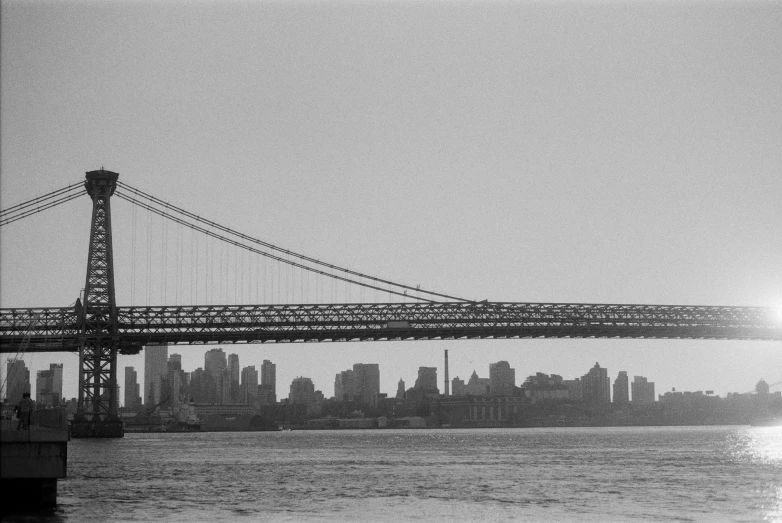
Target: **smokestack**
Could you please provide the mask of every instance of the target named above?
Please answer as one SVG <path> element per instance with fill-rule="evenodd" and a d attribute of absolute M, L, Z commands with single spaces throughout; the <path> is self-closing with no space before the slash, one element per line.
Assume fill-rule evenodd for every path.
<path fill-rule="evenodd" d="M 444 376 L 445 374 L 444 382 L 444 386 L 445 396 L 449 396 L 449 374 L 448 355 L 448 351 L 446 348 L 445 353 L 445 362 L 444 360 L 445 369 Z"/>

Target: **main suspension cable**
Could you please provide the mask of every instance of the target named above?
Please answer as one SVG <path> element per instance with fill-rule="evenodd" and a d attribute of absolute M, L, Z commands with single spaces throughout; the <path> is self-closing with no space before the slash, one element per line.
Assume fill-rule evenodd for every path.
<path fill-rule="evenodd" d="M 151 212 L 202 233 L 225 242 L 290 266 L 300 268 L 318 274 L 349 283 L 404 297 L 409 297 L 420 300 L 434 303 L 437 301 L 421 297 L 410 296 L 405 293 L 372 285 L 334 274 L 330 274 L 322 270 L 313 268 L 252 247 L 202 227 L 193 223 L 188 222 L 183 219 L 151 206 L 132 197 L 117 191 L 114 195 L 135 205 L 137 205 Z"/>
<path fill-rule="evenodd" d="M 132 192 L 138 197 L 147 200 L 152 204 L 158 205 L 183 215 L 200 223 L 250 242 L 257 244 L 285 255 L 292 256 L 309 263 L 382 284 L 388 285 L 422 294 L 426 294 L 450 300 L 470 302 L 470 300 L 439 293 L 386 280 L 334 265 L 288 250 L 249 236 L 180 208 L 121 182 L 117 182 L 118 186 Z M 377 288 L 385 292 L 389 292 L 402 296 L 428 301 L 437 301 L 424 298 L 419 298 L 403 293 L 393 292 L 387 289 L 376 287 L 346 278 L 338 277 L 332 274 L 314 269 L 305 265 L 294 265 L 313 272 L 371 288 Z M 272 255 L 267 256 L 293 265 L 294 263 L 282 258 L 276 258 Z M 127 201 L 140 202 L 131 199 Z"/>
<path fill-rule="evenodd" d="M 61 194 L 72 190 L 75 188 L 84 186 L 82 182 L 78 182 L 51 192 L 41 196 L 36 197 L 24 202 L 12 206 L 2 210 L 0 210 L 0 216 L 13 211 L 15 212 L 32 205 L 57 196 Z"/>
<path fill-rule="evenodd" d="M 75 199 L 82 196 L 84 193 L 79 191 L 68 194 L 54 201 L 38 202 L 38 206 L 32 208 L 28 205 L 10 212 L 4 211 L 2 212 L 4 213 L 0 219 L 0 226 L 4 226 L 29 216 L 46 210 Z"/>

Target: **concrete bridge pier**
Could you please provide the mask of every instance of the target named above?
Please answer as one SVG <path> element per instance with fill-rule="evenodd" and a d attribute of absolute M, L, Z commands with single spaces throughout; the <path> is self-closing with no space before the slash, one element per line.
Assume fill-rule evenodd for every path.
<path fill-rule="evenodd" d="M 35 423 L 36 412 L 31 428 L 26 430 L 16 430 L 17 420 L 3 420 L 0 429 L 0 488 L 3 494 L 2 513 L 18 510 L 23 511 L 50 508 L 57 504 L 57 487 L 58 479 L 67 477 L 67 446 L 69 439 L 65 409 L 53 409 L 41 417 L 62 419 L 51 419 L 41 425 Z"/>

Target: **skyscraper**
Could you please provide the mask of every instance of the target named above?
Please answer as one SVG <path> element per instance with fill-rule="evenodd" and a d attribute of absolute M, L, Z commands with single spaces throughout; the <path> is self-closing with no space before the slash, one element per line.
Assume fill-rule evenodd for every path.
<path fill-rule="evenodd" d="M 47 405 L 51 406 L 59 403 L 59 397 L 55 397 L 51 390 L 53 379 L 53 372 L 50 370 L 37 371 L 35 401 L 42 405 Z"/>
<path fill-rule="evenodd" d="M 53 373 L 52 380 L 52 392 L 59 395 L 62 399 L 63 376 L 63 364 L 50 364 L 49 369 Z"/>
<path fill-rule="evenodd" d="M 167 363 L 167 372 L 164 389 L 163 398 L 169 398 L 169 404 L 178 404 L 186 394 L 184 373 L 182 369 L 180 354 L 171 354 Z"/>
<path fill-rule="evenodd" d="M 418 372 L 418 376 L 414 385 L 414 389 L 428 391 L 439 391 L 437 384 L 437 371 L 436 367 L 419 367 Z"/>
<path fill-rule="evenodd" d="M 507 361 L 500 361 L 495 363 L 490 364 L 489 374 L 490 386 L 490 393 L 494 395 L 512 396 L 515 385 L 515 369 L 512 369 Z"/>
<path fill-rule="evenodd" d="M 124 394 L 124 408 L 135 409 L 139 407 L 141 403 L 140 392 L 140 387 L 138 383 L 137 373 L 133 367 L 125 367 Z"/>
<path fill-rule="evenodd" d="M 160 403 L 163 399 L 162 395 L 163 391 L 163 382 L 166 380 L 168 372 L 168 345 L 149 345 L 144 348 L 145 356 L 144 397 L 144 402 L 146 406 L 150 407 Z"/>
<path fill-rule="evenodd" d="M 398 399 L 404 399 L 406 390 L 405 387 L 405 383 L 401 378 L 398 383 L 398 387 L 396 397 Z"/>
<path fill-rule="evenodd" d="M 640 376 L 634 376 L 634 380 L 631 384 L 632 398 L 632 403 L 641 405 L 652 404 L 655 402 L 654 382 L 648 382 L 646 377 Z"/>
<path fill-rule="evenodd" d="M 625 404 L 629 403 L 629 385 L 628 376 L 626 371 L 620 371 L 613 385 L 613 403 L 618 404 Z"/>
<path fill-rule="evenodd" d="M 31 392 L 30 373 L 26 366 L 25 362 L 21 359 L 9 359 L 7 363 L 6 388 L 6 402 L 16 405 L 22 397 L 23 393 L 27 392 Z"/>
<path fill-rule="evenodd" d="M 335 377 L 335 400 L 339 402 L 344 402 L 355 401 L 352 396 L 354 388 L 353 382 L 354 380 L 354 374 L 353 370 L 346 370 L 338 373 Z"/>
<path fill-rule="evenodd" d="M 466 396 L 465 387 L 465 382 L 457 376 L 452 380 L 451 385 L 451 391 L 453 396 Z"/>
<path fill-rule="evenodd" d="M 62 399 L 62 378 L 63 364 L 50 364 L 49 370 L 38 371 L 36 382 L 36 395 L 35 400 L 42 405 L 54 406 L 59 405 Z"/>
<path fill-rule="evenodd" d="M 226 356 L 221 348 L 215 348 L 206 352 L 204 369 L 208 377 L 206 392 L 207 402 L 212 403 L 229 403 L 228 398 L 223 398 L 227 385 L 223 382 L 229 379 L 229 375 L 227 371 L 227 365 Z"/>
<path fill-rule="evenodd" d="M 240 369 L 239 358 L 237 354 L 230 354 L 228 357 L 229 385 L 230 403 L 239 403 Z"/>
<path fill-rule="evenodd" d="M 600 367 L 597 362 L 594 367 L 585 375 L 581 378 L 582 386 L 582 395 L 583 401 L 590 403 L 599 404 L 610 403 L 610 381 L 607 373 L 607 369 Z"/>
<path fill-rule="evenodd" d="M 378 402 L 380 382 L 378 364 L 364 364 L 358 363 L 353 365 L 353 369 L 344 371 L 336 375 L 335 380 L 335 399 L 338 401 L 350 401 L 371 406 L 376 408 Z"/>
<path fill-rule="evenodd" d="M 258 399 L 258 372 L 254 366 L 249 366 L 242 369 L 241 373 L 240 396 L 239 403 L 247 404 L 250 405 L 256 403 Z"/>
<path fill-rule="evenodd" d="M 261 369 L 261 382 L 260 389 L 264 394 L 265 398 L 261 398 L 263 404 L 272 404 L 277 402 L 276 393 L 276 364 L 275 364 L 268 360 L 264 360 Z"/>
<path fill-rule="evenodd" d="M 315 400 L 315 392 L 314 385 L 311 379 L 307 377 L 297 377 L 291 383 L 289 395 L 289 404 L 312 404 Z"/>

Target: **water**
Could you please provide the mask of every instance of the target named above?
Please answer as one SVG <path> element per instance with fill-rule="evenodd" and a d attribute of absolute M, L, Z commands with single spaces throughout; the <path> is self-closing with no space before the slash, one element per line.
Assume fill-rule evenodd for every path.
<path fill-rule="evenodd" d="M 69 446 L 69 478 L 60 482 L 60 505 L 48 521 L 324 521 L 511 521 L 782 521 L 782 428 L 740 427 L 646 427 L 638 428 L 316 431 L 255 433 L 131 434 L 120 440 L 73 440 Z"/>

